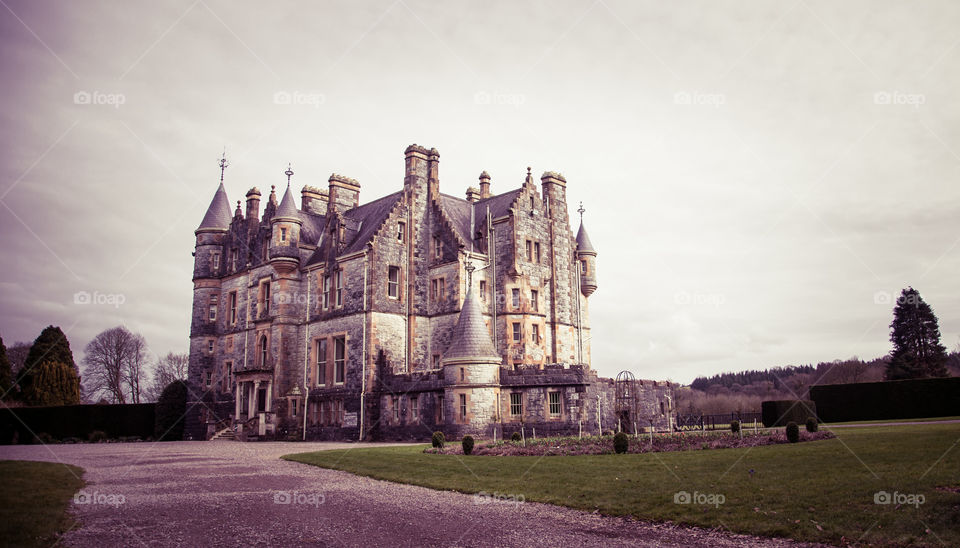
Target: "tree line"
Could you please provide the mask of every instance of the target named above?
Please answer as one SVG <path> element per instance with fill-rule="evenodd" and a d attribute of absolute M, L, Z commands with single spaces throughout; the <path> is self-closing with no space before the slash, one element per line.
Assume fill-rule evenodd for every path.
<path fill-rule="evenodd" d="M 107 403 L 116 404 L 156 402 L 166 387 L 176 380 L 186 380 L 188 361 L 187 353 L 170 353 L 152 360 L 144 336 L 119 326 L 101 332 L 85 347 L 82 368 L 76 363 L 67 337 L 59 327 L 50 325 L 32 343 L 16 342 L 8 348 L 0 336 L 0 399 L 7 405 L 42 406 L 71 405 L 83 403 Z"/>

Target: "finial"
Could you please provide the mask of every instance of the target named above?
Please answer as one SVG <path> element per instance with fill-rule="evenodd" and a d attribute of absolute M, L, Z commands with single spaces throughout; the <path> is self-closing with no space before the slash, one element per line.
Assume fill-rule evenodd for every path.
<path fill-rule="evenodd" d="M 527 168 L 527 172 L 528 176 L 531 174 L 531 170 L 532 168 L 528 166 Z"/>
<path fill-rule="evenodd" d="M 472 275 L 476 268 L 475 268 L 471 259 L 467 259 L 465 267 L 468 277 L 468 288 L 472 288 Z"/>
<path fill-rule="evenodd" d="M 581 222 L 582 223 L 583 214 L 585 211 L 582 201 L 579 204 L 578 213 L 580 214 Z"/>
<path fill-rule="evenodd" d="M 221 159 L 219 160 L 219 164 L 221 171 L 221 177 L 220 181 L 223 182 L 224 178 L 224 172 L 226 168 L 229 164 L 225 156 L 225 146 Z"/>
<path fill-rule="evenodd" d="M 291 165 L 288 161 L 288 167 L 286 171 L 283 173 L 287 176 L 288 180 L 288 187 L 290 184 L 290 180 L 292 176 L 294 173 L 292 169 L 291 170 Z"/>

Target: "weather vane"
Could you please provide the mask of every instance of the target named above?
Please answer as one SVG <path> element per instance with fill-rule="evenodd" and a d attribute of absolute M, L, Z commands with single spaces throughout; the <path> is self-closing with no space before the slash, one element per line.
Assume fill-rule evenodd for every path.
<path fill-rule="evenodd" d="M 288 161 L 288 167 L 286 171 L 283 173 L 287 176 L 288 180 L 288 185 L 289 187 L 291 177 L 294 173 L 291 167 L 291 165 Z"/>
<path fill-rule="evenodd" d="M 465 267 L 468 277 L 468 287 L 472 287 L 472 275 L 476 268 L 474 267 L 472 259 L 467 259 Z"/>
<path fill-rule="evenodd" d="M 583 214 L 585 211 L 582 201 L 580 203 L 579 201 L 579 206 L 578 210 L 577 210 L 580 215 L 581 219 L 581 223 L 582 221 Z"/>
<path fill-rule="evenodd" d="M 224 148 L 223 155 L 219 161 L 219 165 L 221 170 L 221 177 L 220 181 L 223 182 L 224 178 L 224 173 L 225 169 L 229 166 L 229 164 L 225 156 L 225 146 Z"/>

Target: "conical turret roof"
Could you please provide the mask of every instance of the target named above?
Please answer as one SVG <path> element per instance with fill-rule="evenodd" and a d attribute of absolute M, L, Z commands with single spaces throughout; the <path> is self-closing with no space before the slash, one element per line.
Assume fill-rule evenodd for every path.
<path fill-rule="evenodd" d="M 582 220 L 576 237 L 577 247 L 577 252 L 590 253 L 596 254 L 596 251 L 593 246 L 588 235 Z"/>
<path fill-rule="evenodd" d="M 481 306 L 475 295 L 471 284 L 459 315 L 458 321 L 452 333 L 450 345 L 443 357 L 444 360 L 469 358 L 485 358 L 498 361 L 501 359 L 494 345 L 481 313 Z"/>
<path fill-rule="evenodd" d="M 289 183 L 288 183 L 287 187 L 276 212 L 273 218 L 278 218 L 278 217 L 295 219 L 299 220 L 299 215 L 296 207 L 295 202 Z"/>
<path fill-rule="evenodd" d="M 221 182 L 214 196 L 198 229 L 211 229 L 228 230 L 233 216 L 229 202 L 223 183 Z"/>

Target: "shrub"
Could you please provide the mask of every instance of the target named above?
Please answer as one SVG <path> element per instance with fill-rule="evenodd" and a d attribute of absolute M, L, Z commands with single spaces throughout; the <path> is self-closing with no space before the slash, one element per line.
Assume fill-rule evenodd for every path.
<path fill-rule="evenodd" d="M 790 421 L 786 426 L 786 436 L 789 442 L 794 443 L 799 442 L 799 428 L 797 423 Z"/>
<path fill-rule="evenodd" d="M 732 420 L 730 424 L 730 428 L 732 433 L 736 434 L 740 431 L 741 427 L 740 421 L 736 420 Z"/>
<path fill-rule="evenodd" d="M 445 437 L 442 431 L 435 431 L 432 436 L 431 444 L 434 448 L 443 449 L 445 442 Z"/>
<path fill-rule="evenodd" d="M 58 442 L 54 437 L 49 434 L 45 432 L 39 432 L 35 437 L 34 443 L 43 444 L 54 444 Z"/>
<path fill-rule="evenodd" d="M 519 432 L 515 432 L 510 436 L 511 441 L 516 442 L 521 441 L 522 437 L 520 433 Z"/>
<path fill-rule="evenodd" d="M 105 432 L 101 430 L 94 430 L 89 434 L 88 438 L 90 442 L 99 442 L 107 440 L 107 436 Z"/>
<path fill-rule="evenodd" d="M 807 432 L 818 432 L 818 423 L 815 417 L 808 417 L 805 424 Z"/>
<path fill-rule="evenodd" d="M 463 437 L 462 442 L 461 442 L 464 455 L 470 455 L 474 447 L 475 442 L 473 437 L 469 435 Z"/>
<path fill-rule="evenodd" d="M 629 444 L 629 439 L 627 435 L 623 432 L 619 432 L 613 437 L 613 441 L 614 449 L 617 454 L 622 454 L 627 452 Z"/>
<path fill-rule="evenodd" d="M 817 417 L 827 423 L 844 421 L 936 417 L 960 415 L 960 398 L 955 397 L 960 389 L 960 377 L 948 377 L 834 385 L 818 385 L 810 387 L 810 396 L 817 404 Z"/>
<path fill-rule="evenodd" d="M 183 440 L 184 420 L 188 390 L 187 384 L 181 380 L 177 380 L 165 387 L 156 405 L 155 426 L 155 436 L 158 441 Z"/>

